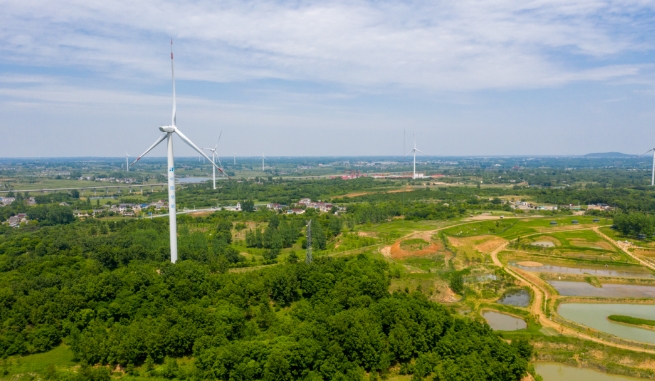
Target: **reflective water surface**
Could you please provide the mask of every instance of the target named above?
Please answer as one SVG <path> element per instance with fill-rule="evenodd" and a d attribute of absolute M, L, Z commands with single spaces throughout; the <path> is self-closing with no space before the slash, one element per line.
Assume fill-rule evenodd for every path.
<path fill-rule="evenodd" d="M 498 301 L 498 303 L 502 304 L 515 306 L 522 307 L 527 307 L 530 302 L 530 296 L 529 292 L 523 289 L 515 290 L 506 292 Z"/>
<path fill-rule="evenodd" d="M 643 380 L 635 378 L 623 376 L 607 374 L 594 370 L 585 368 L 581 368 L 555 363 L 535 363 L 535 369 L 538 374 L 542 376 L 544 381 L 568 381 L 572 380 L 587 381 L 628 381 Z"/>
<path fill-rule="evenodd" d="M 559 307 L 558 311 L 561 316 L 567 319 L 601 331 L 609 333 L 626 339 L 643 342 L 655 343 L 655 331 L 630 326 L 609 321 L 606 317 L 613 314 L 624 315 L 652 320 L 655 315 L 655 305 L 616 304 L 566 303 L 562 303 Z"/>
<path fill-rule="evenodd" d="M 654 274 L 646 272 L 630 271 L 619 270 L 601 269 L 576 268 L 553 265 L 531 266 L 525 266 L 518 264 L 515 262 L 509 262 L 510 265 L 529 272 L 565 273 L 570 274 L 588 274 L 598 276 L 620 277 L 643 278 L 655 278 Z"/>
<path fill-rule="evenodd" d="M 632 285 L 620 284 L 603 284 L 601 288 L 595 287 L 586 282 L 558 281 L 548 281 L 562 296 L 581 296 L 596 297 L 619 298 L 655 298 L 655 286 Z"/>
<path fill-rule="evenodd" d="M 488 323 L 491 328 L 495 330 L 510 331 L 524 329 L 528 326 L 524 320 L 505 314 L 493 311 L 485 311 L 482 315 Z"/>

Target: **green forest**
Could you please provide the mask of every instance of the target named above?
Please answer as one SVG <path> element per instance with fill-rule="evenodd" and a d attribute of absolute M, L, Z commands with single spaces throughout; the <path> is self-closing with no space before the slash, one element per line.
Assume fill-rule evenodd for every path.
<path fill-rule="evenodd" d="M 172 266 L 168 261 L 167 224 L 165 219 L 110 223 L 90 221 L 41 228 L 31 232 L 16 231 L 0 236 L 0 356 L 45 352 L 65 342 L 82 365 L 108 364 L 124 366 L 132 375 L 147 376 L 187 379 L 257 380 L 334 379 L 361 380 L 365 372 L 383 377 L 393 367 L 401 366 L 402 371 L 419 379 L 431 374 L 436 380 L 518 380 L 525 374 L 532 349 L 526 341 L 516 340 L 510 344 L 500 339 L 486 324 L 455 316 L 444 306 L 427 301 L 421 292 L 388 292 L 392 274 L 387 263 L 364 254 L 340 259 L 320 258 L 312 263 L 283 264 L 245 273 L 229 273 L 223 264 L 234 259 L 227 233 L 231 225 L 219 219 L 203 247 L 181 244 L 191 250 L 181 252 L 182 260 Z M 86 367 L 84 372 L 53 371 L 52 379 L 102 378 L 104 373 Z M 192 367 L 178 366 L 177 359 L 193 356 Z M 165 364 L 164 371 L 156 371 L 154 364 Z"/>

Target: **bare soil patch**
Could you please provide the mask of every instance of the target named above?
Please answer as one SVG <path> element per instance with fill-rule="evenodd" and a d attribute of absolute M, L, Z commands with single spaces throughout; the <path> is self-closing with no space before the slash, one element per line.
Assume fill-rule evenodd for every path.
<path fill-rule="evenodd" d="M 359 235 L 357 236 L 366 237 L 371 237 L 376 238 L 378 237 L 378 233 L 374 232 L 363 232 L 361 231 L 357 233 Z"/>
<path fill-rule="evenodd" d="M 391 258 L 391 246 L 386 246 L 382 248 L 381 247 L 380 251 L 382 255 L 388 258 Z"/>
<path fill-rule="evenodd" d="M 499 237 L 489 236 L 489 239 L 483 240 L 485 241 L 475 246 L 475 249 L 482 253 L 489 253 L 501 246 L 507 242 L 505 239 Z"/>
<path fill-rule="evenodd" d="M 655 250 L 648 250 L 640 249 L 636 249 L 632 252 L 635 254 L 640 256 L 649 257 L 655 257 Z"/>
<path fill-rule="evenodd" d="M 586 247 L 594 248 L 598 248 L 606 250 L 614 250 L 614 247 L 609 243 L 605 241 L 593 242 L 588 241 L 584 239 L 574 238 L 573 239 L 569 239 L 569 241 L 573 246 Z"/>
<path fill-rule="evenodd" d="M 402 240 L 398 240 L 391 246 L 389 251 L 392 259 L 401 259 L 416 256 L 427 256 L 435 254 L 444 249 L 442 243 L 430 242 L 429 246 L 422 248 L 424 249 L 409 251 L 411 250 L 404 250 L 401 246 Z"/>
<path fill-rule="evenodd" d="M 500 219 L 500 216 L 496 216 L 485 214 L 480 214 L 482 215 L 477 215 L 473 217 L 467 218 L 466 220 L 476 221 L 481 220 L 493 220 Z"/>

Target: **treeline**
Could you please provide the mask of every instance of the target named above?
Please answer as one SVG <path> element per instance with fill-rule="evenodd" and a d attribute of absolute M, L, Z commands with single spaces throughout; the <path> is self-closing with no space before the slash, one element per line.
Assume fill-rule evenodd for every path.
<path fill-rule="evenodd" d="M 268 225 L 263 229 L 252 229 L 247 231 L 245 235 L 245 242 L 247 247 L 264 248 L 273 250 L 279 253 L 279 249 L 291 247 L 301 237 L 306 225 L 305 220 L 297 217 L 292 219 L 281 217 L 276 214 L 272 214 L 268 221 Z M 328 240 L 335 237 L 341 233 L 343 226 L 343 218 L 330 214 L 307 213 L 308 219 L 307 221 L 311 220 L 312 243 L 312 247 L 318 250 L 322 250 L 326 249 Z M 303 246 L 307 245 L 303 240 Z"/>
<path fill-rule="evenodd" d="M 349 217 L 355 223 L 361 224 L 382 222 L 395 217 L 404 216 L 408 220 L 435 220 L 450 219 L 466 214 L 466 209 L 448 205 L 441 203 L 422 203 L 417 202 L 404 204 L 399 202 L 389 202 L 371 203 L 367 202 L 348 204 L 347 209 Z"/>
<path fill-rule="evenodd" d="M 399 365 L 417 377 L 433 376 L 435 380 L 519 380 L 526 372 L 532 348 L 524 341 L 504 342 L 485 324 L 452 315 L 443 306 L 430 302 L 420 292 L 388 294 L 390 274 L 386 263 L 363 256 L 338 259 L 318 259 L 312 264 L 285 265 L 242 274 L 213 272 L 210 264 L 185 259 L 172 266 L 159 252 L 160 259 L 150 259 L 150 251 L 128 254 L 125 263 L 111 270 L 92 255 L 62 250 L 38 256 L 31 247 L 25 252 L 8 252 L 4 241 L 1 257 L 4 265 L 0 274 L 0 356 L 46 351 L 66 340 L 78 360 L 85 364 L 121 364 L 135 374 L 134 366 L 144 364 L 145 376 L 232 380 L 332 380 L 362 380 L 365 371 L 383 375 L 392 367 Z M 176 358 L 193 355 L 195 362 L 189 374 L 176 365 Z M 25 243 L 29 246 L 56 239 L 57 229 L 43 229 L 50 233 Z M 166 375 L 160 373 L 151 365 L 164 362 Z M 63 376 L 55 371 L 51 379 Z M 149 226 L 156 231 L 160 226 Z"/>
<path fill-rule="evenodd" d="M 652 236 L 655 232 L 655 216 L 648 214 L 637 212 L 633 212 L 629 213 L 618 213 L 613 216 L 613 222 L 616 229 L 623 234 L 627 236 Z"/>

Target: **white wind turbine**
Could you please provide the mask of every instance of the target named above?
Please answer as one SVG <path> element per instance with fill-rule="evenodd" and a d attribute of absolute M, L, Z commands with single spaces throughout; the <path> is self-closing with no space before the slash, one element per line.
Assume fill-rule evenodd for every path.
<path fill-rule="evenodd" d="M 413 177 L 411 178 L 415 179 L 417 178 L 416 169 L 416 153 L 419 152 L 425 154 L 425 153 L 416 148 L 416 144 L 415 137 L 413 134 L 414 140 L 414 148 L 407 154 L 412 154 L 413 152 Z"/>
<path fill-rule="evenodd" d="M 126 157 L 126 169 L 128 173 L 129 171 L 129 159 L 130 155 L 126 152 L 125 151 Z"/>
<path fill-rule="evenodd" d="M 204 148 L 202 149 L 208 150 L 212 152 L 212 163 L 214 164 L 212 167 L 213 173 L 213 188 L 215 191 L 216 187 L 216 172 L 215 159 L 218 158 L 220 168 L 221 166 L 222 168 L 222 164 L 220 161 L 220 157 L 218 157 L 217 150 L 218 143 L 220 142 L 221 134 L 222 136 L 222 131 L 220 132 L 217 143 L 214 148 Z"/>
<path fill-rule="evenodd" d="M 172 45 L 171 39 L 171 58 L 172 80 L 173 99 L 172 122 L 170 126 L 159 126 L 160 131 L 165 133 L 131 164 L 133 165 L 164 140 L 167 139 L 167 150 L 168 168 L 167 172 L 168 182 L 168 194 L 169 212 L 171 261 L 174 264 L 177 260 L 176 204 L 175 191 L 174 158 L 173 153 L 173 135 L 176 134 L 183 141 L 200 154 L 210 161 L 209 157 L 183 134 L 176 126 L 176 99 L 173 56 Z M 220 172 L 224 173 L 222 169 L 212 162 L 213 164 Z"/>
<path fill-rule="evenodd" d="M 233 164 L 236 165 L 236 153 L 234 153 L 233 152 L 234 158 Z"/>
<path fill-rule="evenodd" d="M 266 157 L 265 156 L 263 152 L 261 159 L 262 159 L 262 172 L 266 171 L 265 170 L 265 166 L 264 161 Z"/>
<path fill-rule="evenodd" d="M 652 176 L 651 174 L 651 186 L 655 186 L 655 148 L 653 148 L 640 155 L 641 156 L 642 156 L 652 151 L 653 153 Z"/>

